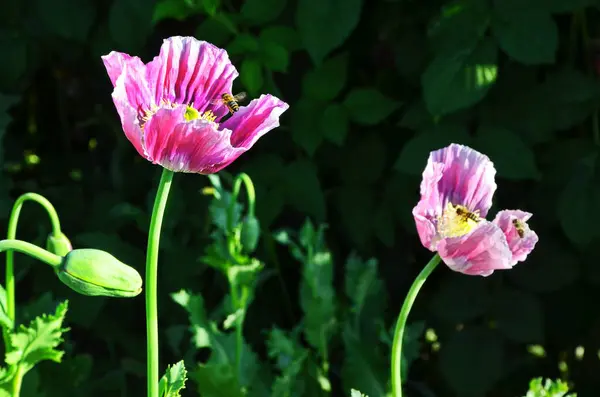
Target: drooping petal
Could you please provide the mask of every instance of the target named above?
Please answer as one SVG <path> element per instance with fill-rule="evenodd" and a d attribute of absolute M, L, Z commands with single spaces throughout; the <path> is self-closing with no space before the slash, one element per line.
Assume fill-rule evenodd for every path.
<path fill-rule="evenodd" d="M 175 172 L 182 172 L 208 174 L 217 172 L 232 162 L 248 149 L 245 148 L 236 148 L 231 146 L 231 131 L 226 129 L 218 130 L 216 123 L 202 119 L 197 119 L 190 121 L 186 121 L 184 116 L 185 110 L 182 106 L 175 109 L 166 108 L 160 109 L 146 124 L 144 128 L 145 137 L 144 141 L 145 147 L 151 161 Z"/>
<path fill-rule="evenodd" d="M 110 53 L 100 58 L 102 59 L 110 79 L 114 87 L 118 78 L 121 74 L 123 70 L 124 66 L 126 62 L 133 58 L 129 55 L 121 52 L 111 51 Z M 138 57 L 138 61 L 141 62 L 139 59 Z"/>
<path fill-rule="evenodd" d="M 127 138 L 133 145 L 139 154 L 148 159 L 148 157 L 143 147 L 142 139 L 143 137 L 138 115 L 138 111 L 132 107 L 127 96 L 126 87 L 123 83 L 124 76 L 120 76 L 121 83 L 116 85 L 112 95 L 113 101 L 120 117 L 122 128 Z"/>
<path fill-rule="evenodd" d="M 420 240 L 424 247 L 425 247 L 431 251 L 435 251 L 437 242 L 436 237 L 437 233 L 436 228 L 436 217 L 432 213 L 433 211 L 428 202 L 422 200 L 414 207 L 412 212 L 414 217 L 417 230 Z"/>
<path fill-rule="evenodd" d="M 492 222 L 483 221 L 470 233 L 460 237 L 441 239 L 437 244 L 437 249 L 439 254 L 442 259 L 452 270 L 469 275 L 474 275 L 489 276 L 494 270 L 505 269 L 510 269 L 512 266 L 512 255 L 505 237 L 501 229 Z"/>
<path fill-rule="evenodd" d="M 494 180 L 496 171 L 493 164 L 488 157 L 466 146 L 456 144 L 452 144 L 445 148 L 432 152 L 429 157 L 427 165 L 423 173 L 423 180 L 421 184 L 421 200 L 426 200 L 432 209 L 439 211 L 449 202 L 455 205 L 463 205 L 471 211 L 479 211 L 480 216 L 485 217 L 492 203 L 492 198 L 497 186 Z"/>
<path fill-rule="evenodd" d="M 521 210 L 503 210 L 497 214 L 493 222 L 502 230 L 505 235 L 512 254 L 513 265 L 526 259 L 528 255 L 534 248 L 539 239 L 537 234 L 528 227 L 527 220 L 531 218 L 532 214 Z"/>
<path fill-rule="evenodd" d="M 179 104 L 189 104 L 202 113 L 208 109 L 213 110 L 217 116 L 221 116 L 228 110 L 223 105 L 215 106 L 210 104 L 211 101 L 219 99 L 223 93 L 231 93 L 233 81 L 239 74 L 232 64 L 226 51 L 204 41 L 200 41 L 192 37 L 175 36 L 164 40 L 159 55 L 147 64 L 147 72 L 146 79 L 151 82 L 154 89 L 153 96 L 156 103 L 164 100 Z"/>
<path fill-rule="evenodd" d="M 262 95 L 257 99 L 252 100 L 248 106 L 242 108 L 222 124 L 222 127 L 233 131 L 231 142 L 233 147 L 248 149 L 252 147 L 259 138 L 269 131 L 279 126 L 279 118 L 281 114 L 289 108 L 289 105 L 276 97 L 268 95 Z"/>

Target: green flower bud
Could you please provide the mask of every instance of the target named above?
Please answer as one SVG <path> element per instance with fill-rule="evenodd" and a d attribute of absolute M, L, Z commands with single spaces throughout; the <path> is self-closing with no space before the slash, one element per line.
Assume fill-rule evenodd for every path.
<path fill-rule="evenodd" d="M 259 240 L 260 234 L 260 225 L 258 220 L 253 216 L 246 216 L 242 224 L 240 235 L 240 239 L 243 247 L 246 252 L 253 252 L 256 248 Z"/>
<path fill-rule="evenodd" d="M 134 297 L 142 292 L 142 279 L 139 273 L 133 268 L 123 263 L 107 252 L 95 249 L 76 249 L 69 252 L 64 258 L 56 273 L 61 281 L 72 289 L 81 294 L 91 296 Z"/>
<path fill-rule="evenodd" d="M 51 233 L 47 238 L 46 243 L 46 250 L 54 254 L 62 257 L 66 255 L 73 250 L 72 245 L 69 239 L 62 232 L 57 236 L 53 236 L 55 235 Z"/>

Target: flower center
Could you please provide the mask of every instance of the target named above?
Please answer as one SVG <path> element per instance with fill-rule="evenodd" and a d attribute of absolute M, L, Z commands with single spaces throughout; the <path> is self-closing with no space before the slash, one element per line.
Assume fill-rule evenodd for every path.
<path fill-rule="evenodd" d="M 467 234 L 473 230 L 480 221 L 479 210 L 472 212 L 468 210 L 465 206 L 459 205 L 454 206 L 452 203 L 448 202 L 443 210 L 442 215 L 438 217 L 437 230 L 439 234 L 442 238 L 455 237 L 459 237 Z"/>
<path fill-rule="evenodd" d="M 214 122 L 216 119 L 216 115 L 211 111 L 206 111 L 201 114 L 200 115 L 199 111 L 192 107 L 188 105 L 186 105 L 186 110 L 184 116 L 186 120 L 187 121 L 191 121 L 197 119 L 201 119 Z"/>

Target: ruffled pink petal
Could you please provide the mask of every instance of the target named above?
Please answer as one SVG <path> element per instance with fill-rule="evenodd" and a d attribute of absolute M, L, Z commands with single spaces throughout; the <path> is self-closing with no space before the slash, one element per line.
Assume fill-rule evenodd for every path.
<path fill-rule="evenodd" d="M 252 100 L 248 106 L 241 108 L 222 124 L 222 127 L 233 131 L 231 142 L 233 147 L 248 149 L 252 147 L 259 138 L 269 131 L 279 126 L 279 118 L 283 112 L 289 108 L 289 105 L 276 97 L 268 95 L 262 95 L 257 99 Z"/>
<path fill-rule="evenodd" d="M 432 215 L 432 209 L 427 201 L 419 201 L 419 203 L 414 207 L 412 212 L 414 217 L 417 230 L 420 240 L 424 247 L 425 247 L 431 251 L 436 251 L 436 224 L 435 219 L 437 219 L 433 213 Z"/>
<path fill-rule="evenodd" d="M 159 55 L 147 64 L 147 70 L 146 79 L 151 82 L 154 88 L 153 97 L 156 103 L 165 100 L 179 104 L 189 104 L 201 112 L 212 109 L 217 116 L 222 116 L 228 111 L 224 105 L 211 105 L 211 101 L 218 100 L 223 93 L 231 93 L 233 81 L 238 75 L 236 68 L 232 65 L 226 51 L 206 42 L 190 37 L 175 36 L 164 40 Z"/>
<path fill-rule="evenodd" d="M 532 214 L 521 210 L 503 210 L 498 213 L 493 221 L 504 233 L 510 249 L 512 253 L 512 265 L 525 260 L 529 254 L 534 248 L 539 239 L 537 234 L 529 228 L 527 221 L 531 218 Z M 522 232 L 523 236 L 521 237 L 516 227 L 512 221 L 516 219 L 519 220 L 523 226 Z"/>
<path fill-rule="evenodd" d="M 127 138 L 133 145 L 139 154 L 148 159 L 147 153 L 144 150 L 142 142 L 143 136 L 140 124 L 137 110 L 133 108 L 128 98 L 125 84 L 123 84 L 124 75 L 122 74 L 118 80 L 122 83 L 116 85 L 112 95 L 113 101 L 120 117 L 122 127 Z"/>
<path fill-rule="evenodd" d="M 148 111 L 155 108 L 159 104 L 154 101 L 152 93 L 154 89 L 152 85 L 148 83 L 145 77 L 145 66 L 138 57 L 133 57 L 123 64 L 123 68 L 121 73 L 115 82 L 113 96 L 118 95 L 121 100 L 128 102 L 129 106 L 135 110 L 139 116 L 143 116 Z"/>
<path fill-rule="evenodd" d="M 231 145 L 231 131 L 226 129 L 218 130 L 216 123 L 201 119 L 186 121 L 184 117 L 185 110 L 182 106 L 175 109 L 165 108 L 158 111 L 146 124 L 144 128 L 144 140 L 145 148 L 151 161 L 175 172 L 182 172 L 206 174 L 215 173 L 227 166 L 245 152 L 248 148 L 236 148 Z"/>
<path fill-rule="evenodd" d="M 470 233 L 461 237 L 441 239 L 437 244 L 437 249 L 439 254 L 442 259 L 452 270 L 469 275 L 476 275 L 487 276 L 493 273 L 494 270 L 505 269 L 510 269 L 512 266 L 512 254 L 510 250 L 506 239 L 501 229 L 492 222 L 483 221 Z"/>
<path fill-rule="evenodd" d="M 121 74 L 123 70 L 125 63 L 132 59 L 130 55 L 120 52 L 112 51 L 107 55 L 100 57 L 102 59 L 110 79 L 114 87 L 118 78 Z"/>
<path fill-rule="evenodd" d="M 448 201 L 455 205 L 463 205 L 471 211 L 479 210 L 480 216 L 485 217 L 492 203 L 492 197 L 497 187 L 494 179 L 496 171 L 492 163 L 488 157 L 466 146 L 456 144 L 452 144 L 445 148 L 432 152 L 429 157 L 427 165 L 423 173 L 423 179 L 421 185 L 421 200 L 428 202 L 432 212 L 441 212 Z"/>

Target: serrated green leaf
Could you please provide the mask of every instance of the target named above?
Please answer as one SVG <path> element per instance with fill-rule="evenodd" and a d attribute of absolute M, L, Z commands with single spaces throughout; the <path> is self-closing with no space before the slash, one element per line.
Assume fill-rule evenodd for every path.
<path fill-rule="evenodd" d="M 305 47 L 310 55 L 315 64 L 320 64 L 325 57 L 332 51 L 341 45 L 352 32 L 359 22 L 362 5 L 362 0 L 299 0 L 296 12 L 296 24 Z"/>
<path fill-rule="evenodd" d="M 241 81 L 244 86 L 248 91 L 251 96 L 257 96 L 264 83 L 263 72 L 261 63 L 257 60 L 250 58 L 246 58 L 242 63 L 240 73 L 240 77 Z"/>
<path fill-rule="evenodd" d="M 347 112 L 341 105 L 334 103 L 326 107 L 322 114 L 320 121 L 320 128 L 321 132 L 325 138 L 336 145 L 341 146 L 344 144 L 349 128 L 349 120 Z"/>
<path fill-rule="evenodd" d="M 287 334 L 283 331 L 277 328 L 273 328 L 269 333 L 267 341 L 268 354 L 270 358 L 274 359 L 277 367 L 280 373 L 276 378 L 272 386 L 272 397 L 282 397 L 301 394 L 303 388 L 301 374 L 304 369 L 306 361 L 309 355 L 308 350 L 301 346 L 298 342 L 296 336 Z"/>
<path fill-rule="evenodd" d="M 351 120 L 357 123 L 367 125 L 373 125 L 382 121 L 386 118 L 400 106 L 399 102 L 384 95 L 375 88 L 355 88 L 347 95 L 343 103 Z"/>
<path fill-rule="evenodd" d="M 430 152 L 434 150 L 440 149 L 452 143 L 458 143 L 468 145 L 470 144 L 471 138 L 465 127 L 454 124 L 439 124 L 416 135 L 406 142 L 402 148 L 399 156 L 394 165 L 395 169 L 402 172 L 413 175 L 420 175 L 425 167 Z"/>
<path fill-rule="evenodd" d="M 512 58 L 526 65 L 545 64 L 553 63 L 555 58 L 558 47 L 558 28 L 551 15 L 543 12 L 536 12 L 528 13 L 518 12 L 508 16 L 496 16 L 493 21 L 492 26 L 492 30 L 501 48 Z"/>
<path fill-rule="evenodd" d="M 497 45 L 490 39 L 483 39 L 473 51 L 465 50 L 452 54 L 441 54 L 435 57 L 422 75 L 423 94 L 429 112 L 434 115 L 441 116 L 473 105 L 481 100 L 495 82 L 497 77 Z"/>
<path fill-rule="evenodd" d="M 465 397 L 479 397 L 484 395 L 493 388 L 494 384 L 501 378 L 504 360 L 504 348 L 501 339 L 492 331 L 478 326 L 454 333 L 444 344 L 440 352 L 440 366 L 443 376 L 457 395 Z"/>
<path fill-rule="evenodd" d="M 577 397 L 576 393 L 566 395 L 569 390 L 568 384 L 559 379 L 555 380 L 547 379 L 543 383 L 543 378 L 535 378 L 531 380 L 529 385 L 529 389 L 527 393 L 524 397 Z"/>
<path fill-rule="evenodd" d="M 478 150 L 488 155 L 497 168 L 499 176 L 504 178 L 517 180 L 530 179 L 537 179 L 541 176 L 536 164 L 533 150 L 527 146 L 519 136 L 512 131 L 492 126 L 481 126 L 477 132 L 474 147 Z"/>
<path fill-rule="evenodd" d="M 159 395 L 163 397 L 180 397 L 180 391 L 185 388 L 185 383 L 187 379 L 187 372 L 183 361 L 179 361 L 178 363 L 168 366 L 166 371 L 160 381 L 159 390 Z"/>
<path fill-rule="evenodd" d="M 342 54 L 326 60 L 323 64 L 317 66 L 312 70 L 305 74 L 302 83 L 303 94 L 309 98 L 324 102 L 333 100 L 342 90 L 346 83 L 348 58 L 347 54 Z"/>
<path fill-rule="evenodd" d="M 351 397 L 368 397 L 367 395 L 363 394 L 359 391 L 354 389 L 351 389 Z"/>
<path fill-rule="evenodd" d="M 54 314 L 37 317 L 26 327 L 22 324 L 16 331 L 9 335 L 9 347 L 6 352 L 5 360 L 8 365 L 13 366 L 18 366 L 23 374 L 27 372 L 41 361 L 48 360 L 60 363 L 64 352 L 55 348 L 63 341 L 62 334 L 69 329 L 61 327 L 69 304 L 65 301 L 58 305 Z"/>

